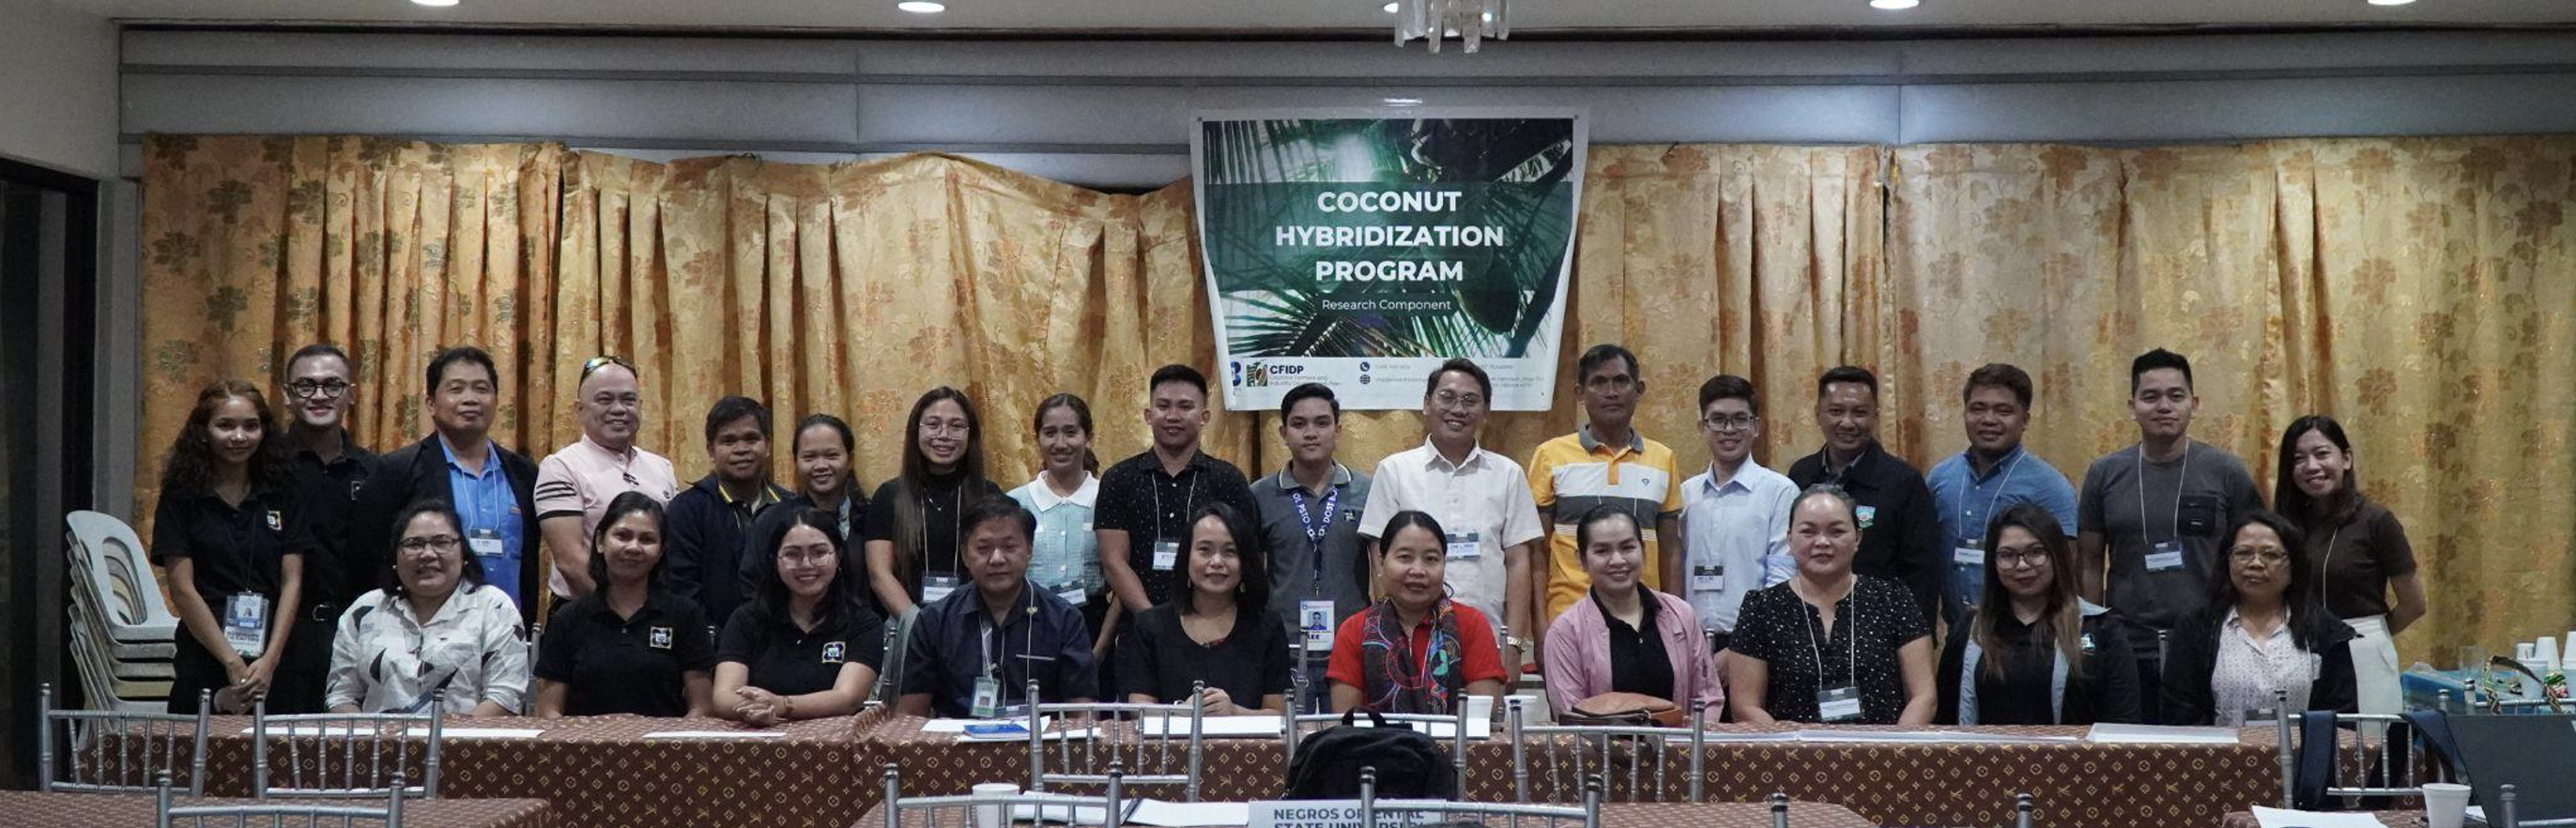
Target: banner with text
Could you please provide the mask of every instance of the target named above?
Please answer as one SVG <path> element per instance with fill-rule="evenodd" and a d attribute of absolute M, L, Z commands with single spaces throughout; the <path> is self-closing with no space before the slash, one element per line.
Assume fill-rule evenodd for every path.
<path fill-rule="evenodd" d="M 1491 375 L 1495 410 L 1547 410 L 1552 402 L 1586 142 L 1584 113 L 1570 110 L 1424 109 L 1393 115 L 1384 111 L 1217 112 L 1197 115 L 1192 145 L 1199 224 L 1227 409 L 1273 409 L 1289 389 L 1306 382 L 1326 383 L 1346 409 L 1409 409 L 1421 406 L 1425 379 L 1451 357 L 1472 358 Z"/>

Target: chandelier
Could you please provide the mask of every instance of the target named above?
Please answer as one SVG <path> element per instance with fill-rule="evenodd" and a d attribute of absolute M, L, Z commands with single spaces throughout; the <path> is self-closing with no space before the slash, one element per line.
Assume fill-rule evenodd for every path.
<path fill-rule="evenodd" d="M 1400 47 L 1417 38 L 1426 39 L 1429 53 L 1439 53 L 1445 38 L 1459 38 L 1466 53 L 1478 52 L 1483 38 L 1508 40 L 1510 0 L 1398 0 L 1400 5 L 1394 30 L 1394 44 Z"/>

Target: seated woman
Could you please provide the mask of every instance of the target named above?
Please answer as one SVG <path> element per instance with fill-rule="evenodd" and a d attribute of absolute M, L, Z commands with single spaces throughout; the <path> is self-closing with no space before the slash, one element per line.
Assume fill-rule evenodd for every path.
<path fill-rule="evenodd" d="M 2357 712 L 2356 678 L 2348 644 L 2355 632 L 2328 612 L 2319 598 L 2302 531 L 2284 517 L 2257 509 L 2240 518 L 2226 535 L 2226 578 L 2214 580 L 2212 597 L 2201 617 L 2187 621 L 2169 637 L 2161 689 L 2163 724 L 2242 726 L 2254 711 L 2277 710 L 2276 692 L 2287 691 L 2290 711 Z"/>
<path fill-rule="evenodd" d="M 847 715 L 856 712 L 871 694 L 884 649 L 882 621 L 861 603 L 834 513 L 805 507 L 782 521 L 764 522 L 767 532 L 756 532 L 750 548 L 767 552 L 751 601 L 736 610 L 724 626 L 718 650 L 713 696 L 714 713 L 719 717 L 765 727 L 789 721 Z"/>
<path fill-rule="evenodd" d="M 716 658 L 705 615 L 695 603 L 675 595 L 663 585 L 664 510 L 661 504 L 640 491 L 617 495 L 606 508 L 593 534 L 589 570 L 596 590 L 556 610 L 541 639 L 536 668 L 536 716 L 632 714 L 657 717 L 712 716 L 711 687 Z"/>
<path fill-rule="evenodd" d="M 1841 487 L 1823 483 L 1806 489 L 1793 503 L 1787 540 L 1797 571 L 1790 581 L 1750 593 L 1744 600 L 1730 646 L 1730 708 L 1737 723 L 1786 721 L 1920 726 L 1932 721 L 1934 702 L 1930 632 L 1921 609 L 1903 584 L 1854 574 L 1851 566 L 1861 538 L 1855 502 Z"/>
<path fill-rule="evenodd" d="M 1129 638 L 1118 647 L 1119 687 L 1127 689 L 1129 702 L 1152 704 L 1197 702 L 1208 715 L 1275 715 L 1284 709 L 1290 684 L 1289 652 L 1284 630 L 1268 612 L 1268 570 L 1251 523 L 1234 507 L 1221 502 L 1201 507 L 1192 526 L 1187 571 L 1189 593 L 1138 614 Z M 1195 684 L 1205 684 L 1194 696 Z"/>
<path fill-rule="evenodd" d="M 481 716 L 516 715 L 523 709 L 530 681 L 528 650 L 516 601 L 498 588 L 487 585 L 478 557 L 466 554 L 461 521 L 445 501 L 433 498 L 414 502 L 399 514 L 394 524 L 394 560 L 382 575 L 382 586 L 363 595 L 344 612 L 337 627 L 325 702 L 332 712 L 415 713 L 427 710 L 435 698 L 443 712 Z"/>
<path fill-rule="evenodd" d="M 1444 578 L 1445 532 L 1428 513 L 1407 510 L 1390 517 L 1377 551 L 1377 571 L 1383 600 L 1340 623 L 1327 669 L 1334 712 L 1364 709 L 1381 713 L 1450 715 L 1469 693 L 1499 699 L 1504 677 L 1500 651 L 1488 620 L 1474 608 L 1449 600 Z"/>
<path fill-rule="evenodd" d="M 1548 626 L 1544 655 L 1549 704 L 1560 719 L 1585 700 L 1607 693 L 1633 693 L 1673 702 L 1684 710 L 1704 709 L 1707 723 L 1715 723 L 1722 712 L 1723 696 L 1696 612 L 1686 600 L 1642 587 L 1645 562 L 1641 531 L 1632 513 L 1606 504 L 1581 515 L 1575 527 L 1577 547 L 1591 584 L 1588 600 L 1572 604 Z"/>
<path fill-rule="evenodd" d="M 1954 628 L 1942 652 L 1935 684 L 1940 697 L 1934 723 L 1966 725 L 2080 725 L 2137 722 L 2140 691 L 2128 639 L 2105 609 L 2078 598 L 2076 558 L 2059 522 L 2044 508 L 2027 502 L 2009 508 L 1994 519 L 1986 534 L 1983 591 L 1975 613 L 1961 628 Z"/>

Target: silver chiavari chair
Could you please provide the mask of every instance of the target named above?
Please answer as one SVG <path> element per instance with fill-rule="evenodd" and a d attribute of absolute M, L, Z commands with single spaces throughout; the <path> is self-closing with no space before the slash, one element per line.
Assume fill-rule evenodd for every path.
<path fill-rule="evenodd" d="M 1006 797 L 980 797 L 972 795 L 905 797 L 900 794 L 900 772 L 896 764 L 888 763 L 882 769 L 884 828 L 976 828 L 981 824 L 1012 825 L 1020 819 L 1019 812 L 1027 811 L 1027 819 L 1042 826 L 1052 821 L 1073 825 L 1100 825 L 1106 828 L 1121 828 L 1134 802 L 1126 796 L 1123 768 L 1113 760 L 1104 775 L 1104 795 L 1095 797 L 1032 792 Z M 980 820 L 975 816 L 978 808 L 997 809 L 992 819 Z"/>
<path fill-rule="evenodd" d="M 323 805 L 308 803 L 255 803 L 224 805 L 176 806 L 168 775 L 163 773 L 156 791 L 155 828 L 174 828 L 184 823 L 190 828 L 206 828 L 209 820 L 215 820 L 218 826 L 277 828 L 322 828 L 327 825 L 351 828 L 370 823 L 385 828 L 402 828 L 405 798 L 399 789 L 389 789 L 384 796 L 386 804 L 381 808 Z"/>
<path fill-rule="evenodd" d="M 1533 764 L 1543 761 L 1547 789 L 1552 797 L 1561 798 L 1572 789 L 1564 780 L 1606 780 L 1603 793 L 1619 802 L 1702 802 L 1706 751 L 1705 709 L 1693 706 L 1687 731 L 1654 726 L 1529 725 L 1521 697 L 1506 699 L 1515 802 L 1532 802 Z M 1687 738 L 1688 750 L 1675 757 L 1674 742 Z"/>
<path fill-rule="evenodd" d="M 187 779 L 186 796 L 202 796 L 206 764 L 206 744 L 212 700 L 211 692 L 201 692 L 196 715 L 54 709 L 50 683 L 38 685 L 39 716 L 37 781 L 40 792 L 150 793 L 163 785 L 168 777 L 184 770 Z"/>
<path fill-rule="evenodd" d="M 1580 806 L 1535 805 L 1524 803 L 1487 803 L 1463 801 L 1378 799 L 1376 795 L 1376 770 L 1372 767 L 1360 769 L 1361 828 L 1376 828 L 1384 820 L 1396 825 L 1477 825 L 1494 828 L 1598 828 L 1602 801 L 1601 781 L 1597 777 L 1586 781 Z"/>
<path fill-rule="evenodd" d="M 397 790 L 410 797 L 435 798 L 438 792 L 443 734 L 442 699 L 435 694 L 420 714 L 329 714 L 267 715 L 264 701 L 254 707 L 252 750 L 253 797 L 344 798 L 377 798 Z"/>
<path fill-rule="evenodd" d="M 1039 793 L 1060 785 L 1103 786 L 1109 784 L 1111 769 L 1137 771 L 1125 777 L 1124 785 L 1179 786 L 1186 801 L 1199 801 L 1203 760 L 1204 711 L 1198 704 L 1068 703 L 1039 703 L 1039 682 L 1031 681 L 1027 686 L 1031 712 L 1029 742 L 1029 790 Z M 1052 740 L 1040 724 L 1049 715 L 1069 723 L 1085 721 L 1088 727 L 1058 731 Z M 1129 733 L 1111 725 L 1120 721 L 1133 728 Z M 1056 742 L 1050 760 L 1046 741 Z"/>

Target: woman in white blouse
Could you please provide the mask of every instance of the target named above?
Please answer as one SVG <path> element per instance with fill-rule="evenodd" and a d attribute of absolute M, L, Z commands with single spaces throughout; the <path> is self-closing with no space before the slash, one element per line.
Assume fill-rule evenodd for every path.
<path fill-rule="evenodd" d="M 2234 522 L 2222 553 L 2223 576 L 2214 580 L 2212 597 L 2201 617 L 2188 621 L 2169 638 L 2161 689 L 2163 724 L 2244 726 L 2254 711 L 2278 711 L 2277 693 L 2287 692 L 2289 711 L 2356 712 L 2355 671 L 2347 643 L 2355 632 L 2325 609 L 2313 582 L 2317 575 L 2307 559 L 2304 534 L 2295 524 L 2269 511 L 2255 510 Z"/>
<path fill-rule="evenodd" d="M 523 709 L 532 674 L 518 608 L 504 592 L 486 584 L 478 559 L 466 553 L 459 520 L 444 500 L 426 499 L 408 506 L 396 521 L 395 557 L 379 588 L 361 597 L 342 615 L 335 638 L 326 702 L 333 712 L 422 712 L 437 698 L 442 712 L 486 716 L 515 715 Z"/>

